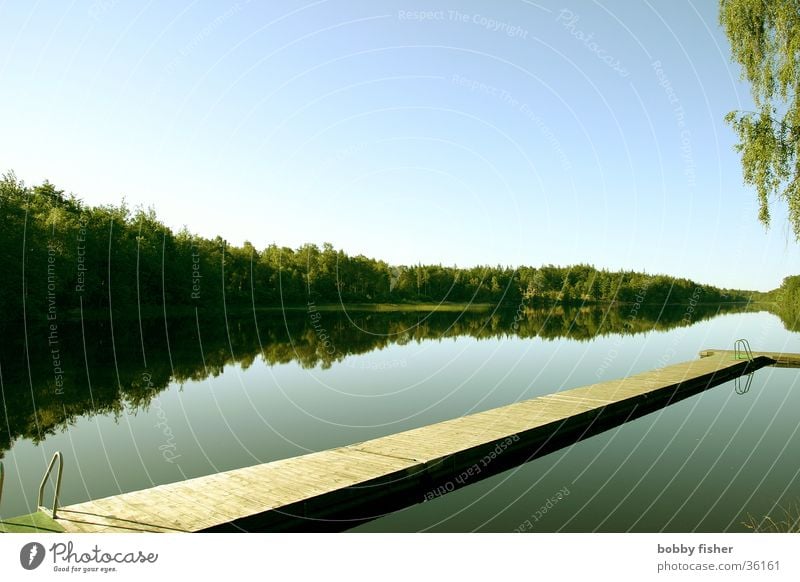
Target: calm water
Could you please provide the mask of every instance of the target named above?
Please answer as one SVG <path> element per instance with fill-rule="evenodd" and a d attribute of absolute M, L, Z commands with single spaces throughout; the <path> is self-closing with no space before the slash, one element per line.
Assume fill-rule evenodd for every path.
<path fill-rule="evenodd" d="M 787 331 L 780 319 L 770 313 L 718 312 L 717 307 L 700 309 L 689 322 L 684 309 L 641 310 L 634 319 L 625 307 L 618 310 L 544 310 L 526 313 L 320 313 L 312 317 L 303 311 L 219 319 L 201 315 L 183 319 L 125 320 L 58 324 L 59 366 L 55 369 L 46 327 L 3 325 L 0 358 L 4 416 L 0 421 L 0 451 L 7 475 L 0 514 L 6 518 L 34 510 L 37 485 L 51 453 L 61 449 L 66 459 L 62 499 L 63 505 L 356 442 L 550 393 L 692 359 L 701 348 L 731 348 L 734 340 L 744 336 L 759 350 L 800 352 L 800 333 Z M 766 368 L 755 373 L 749 393 L 739 396 L 730 382 L 547 456 L 442 497 L 374 520 L 355 529 L 361 531 L 564 531 L 740 531 L 747 516 L 781 515 L 781 508 L 800 503 L 800 370 Z"/>

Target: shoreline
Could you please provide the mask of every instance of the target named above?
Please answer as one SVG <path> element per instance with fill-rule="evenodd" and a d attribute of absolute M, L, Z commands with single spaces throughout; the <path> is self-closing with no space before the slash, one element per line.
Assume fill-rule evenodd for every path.
<path fill-rule="evenodd" d="M 150 319 L 160 317 L 187 317 L 194 316 L 196 312 L 208 316 L 224 316 L 229 315 L 296 313 L 308 312 L 311 305 L 317 311 L 332 313 L 410 313 L 414 312 L 427 313 L 487 312 L 520 310 L 521 305 L 513 303 L 480 303 L 442 302 L 390 303 L 379 302 L 375 303 L 314 303 L 256 307 L 232 306 L 216 309 L 211 309 L 205 306 L 174 306 L 165 308 L 161 306 L 143 306 L 141 310 L 135 307 L 123 312 L 115 310 L 111 313 L 115 319 L 126 320 L 139 319 L 140 314 L 143 319 Z M 609 301 L 557 302 L 544 301 L 522 304 L 522 310 L 557 309 L 619 308 L 638 304 L 635 302 Z M 761 300 L 757 301 L 700 302 L 695 305 L 713 306 L 724 306 L 761 307 L 765 309 L 774 302 Z M 110 309 L 93 309 L 83 309 L 83 319 L 92 320 L 108 318 Z M 81 322 L 81 311 L 70 308 L 60 315 L 59 320 L 67 322 Z M 654 302 L 640 305 L 655 308 L 680 307 L 689 303 L 671 302 L 664 303 Z M 21 323 L 24 318 L 0 318 L 0 323 Z M 36 324 L 36 318 L 28 317 L 24 319 L 29 323 Z"/>

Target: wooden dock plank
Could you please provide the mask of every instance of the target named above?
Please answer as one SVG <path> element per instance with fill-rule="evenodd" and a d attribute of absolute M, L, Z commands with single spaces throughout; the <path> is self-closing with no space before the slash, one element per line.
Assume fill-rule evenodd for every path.
<path fill-rule="evenodd" d="M 347 446 L 220 473 L 60 508 L 57 521 L 67 532 L 116 531 L 200 531 L 229 526 L 233 528 L 276 512 L 301 515 L 330 503 L 359 504 L 359 496 L 377 497 L 390 490 L 410 490 L 411 499 L 423 485 L 457 470 L 478 458 L 489 459 L 511 441 L 534 451 L 548 442 L 555 431 L 567 426 L 583 430 L 602 414 L 630 415 L 639 406 L 654 399 L 669 399 L 680 392 L 682 398 L 757 368 L 777 362 L 794 362 L 793 355 L 757 353 L 760 357 L 751 362 L 733 359 L 728 351 L 707 350 L 699 360 L 677 364 L 623 378 L 565 390 L 513 404 Z"/>
<path fill-rule="evenodd" d="M 774 367 L 788 367 L 795 368 L 800 367 L 800 354 L 796 353 L 766 352 L 760 351 L 751 353 L 755 357 L 765 357 L 774 361 Z M 720 356 L 735 359 L 737 354 L 732 350 L 704 350 L 700 352 L 700 356 L 704 359 L 711 356 Z"/>

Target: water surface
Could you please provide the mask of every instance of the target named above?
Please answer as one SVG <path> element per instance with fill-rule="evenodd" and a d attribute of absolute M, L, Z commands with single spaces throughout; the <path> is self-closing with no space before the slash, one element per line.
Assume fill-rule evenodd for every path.
<path fill-rule="evenodd" d="M 758 350 L 800 352 L 800 338 L 772 314 L 714 307 L 655 309 L 614 308 L 431 313 L 264 312 L 224 318 L 199 313 L 194 318 L 121 319 L 60 323 L 58 343 L 63 386 L 57 381 L 46 327 L 4 324 L 0 357 L 4 414 L 0 442 L 7 475 L 0 515 L 8 517 L 33 510 L 39 480 L 52 452 L 60 449 L 67 459 L 61 503 L 67 504 L 357 442 L 558 391 L 692 359 L 704 348 L 730 348 L 736 338 L 747 337 Z M 754 374 L 749 392 L 739 396 L 731 382 L 476 484 L 357 527 L 363 531 L 693 531 L 741 531 L 748 516 L 776 515 L 800 499 L 800 467 L 793 452 L 800 444 L 798 370 L 765 368 Z"/>

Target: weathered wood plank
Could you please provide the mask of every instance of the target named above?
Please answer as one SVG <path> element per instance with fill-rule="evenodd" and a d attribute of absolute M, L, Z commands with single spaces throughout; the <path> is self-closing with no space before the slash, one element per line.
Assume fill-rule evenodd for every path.
<path fill-rule="evenodd" d="M 774 361 L 773 367 L 789 367 L 793 368 L 800 367 L 800 354 L 796 353 L 766 352 L 752 352 L 754 357 L 765 357 Z M 700 352 L 700 358 L 706 358 L 712 356 L 721 356 L 733 359 L 736 357 L 736 352 L 732 350 L 715 350 L 704 350 Z"/>

